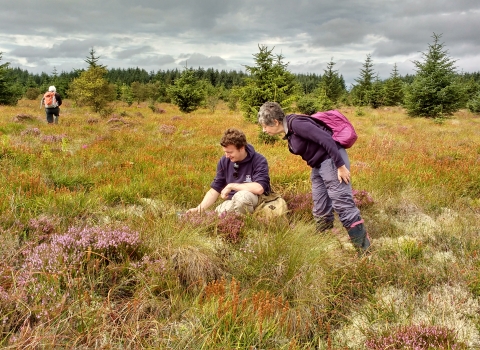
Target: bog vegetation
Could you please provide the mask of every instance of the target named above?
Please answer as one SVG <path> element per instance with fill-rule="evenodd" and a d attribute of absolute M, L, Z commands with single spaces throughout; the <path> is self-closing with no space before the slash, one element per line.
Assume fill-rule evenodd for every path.
<path fill-rule="evenodd" d="M 168 89 L 159 81 L 126 85 L 92 84 L 104 92 L 108 103 L 98 110 L 66 94 L 59 125 L 46 125 L 44 111 L 38 109 L 38 101 L 25 97 L 0 107 L 0 332 L 1 348 L 30 348 L 289 349 L 468 349 L 480 347 L 480 223 L 480 118 L 463 104 L 459 110 L 425 118 L 412 118 L 408 107 L 366 104 L 364 99 L 377 94 L 354 94 L 361 105 L 349 105 L 350 93 L 345 99 L 328 87 L 341 78 L 331 62 L 318 89 L 307 91 L 300 81 L 296 86 L 280 56 L 273 58 L 270 49 L 261 46 L 252 69 L 244 86 L 216 90 L 201 84 L 201 90 L 210 91 L 196 108 L 187 110 L 170 102 L 191 88 L 190 75 Z M 295 113 L 320 103 L 332 103 L 352 121 L 360 137 L 349 153 L 352 166 L 354 196 L 373 242 L 370 255 L 359 258 L 337 219 L 334 229 L 318 235 L 312 222 L 309 170 L 302 160 L 289 154 L 284 140 L 258 139 L 258 127 L 247 118 L 243 105 L 237 112 L 232 101 L 252 100 L 251 109 L 255 110 L 262 84 L 271 84 L 274 98 L 286 90 L 298 96 L 281 100 Z M 269 162 L 273 188 L 285 197 L 290 210 L 287 217 L 268 221 L 254 216 L 178 215 L 197 204 L 210 185 L 221 150 L 218 141 L 228 127 L 239 127 Z M 74 84 L 102 82 L 109 74 L 91 51 L 89 70 L 80 72 Z M 9 67 L 0 66 L 0 86 L 3 96 L 18 96 L 8 79 Z M 400 97 L 396 82 L 403 82 L 394 71 L 388 89 Z M 147 96 L 154 91 L 156 97 L 142 99 L 133 93 L 132 85 Z M 440 75 L 444 78 L 460 79 L 456 74 Z M 227 89 L 230 97 L 222 99 Z"/>
<path fill-rule="evenodd" d="M 184 115 L 173 104 L 157 104 L 155 113 L 145 102 L 139 105 L 115 104 L 113 114 L 104 118 L 65 100 L 59 125 L 47 125 L 36 101 L 20 100 L 17 106 L 0 108 L 0 206 L 1 223 L 0 274 L 1 346 L 7 348 L 43 347 L 188 348 L 362 349 L 385 349 L 387 344 L 424 341 L 435 349 L 465 349 L 480 345 L 478 298 L 480 294 L 479 254 L 480 176 L 477 171 L 480 160 L 480 119 L 464 109 L 440 124 L 424 118 L 410 118 L 401 107 L 373 109 L 366 107 L 360 117 L 352 106 L 340 109 L 352 120 L 361 138 L 350 151 L 355 198 L 365 218 L 373 243 L 371 255 L 359 260 L 340 224 L 324 235 L 316 234 L 310 215 L 311 202 L 308 170 L 303 162 L 289 154 L 283 140 L 269 145 L 256 140 L 257 127 L 222 103 L 214 113 L 205 108 Z M 243 129 L 255 147 L 269 159 L 274 189 L 285 197 L 291 210 L 286 219 L 267 222 L 255 217 L 180 216 L 176 213 L 196 205 L 208 188 L 220 154 L 219 135 L 231 125 Z"/>

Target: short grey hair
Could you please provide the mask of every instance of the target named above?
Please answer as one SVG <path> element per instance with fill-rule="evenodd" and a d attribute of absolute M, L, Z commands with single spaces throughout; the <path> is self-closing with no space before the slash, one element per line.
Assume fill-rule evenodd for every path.
<path fill-rule="evenodd" d="M 274 121 L 277 120 L 282 124 L 284 117 L 285 119 L 285 114 L 280 105 L 276 102 L 265 102 L 260 108 L 258 114 L 258 123 L 263 125 L 270 126 L 275 125 Z"/>

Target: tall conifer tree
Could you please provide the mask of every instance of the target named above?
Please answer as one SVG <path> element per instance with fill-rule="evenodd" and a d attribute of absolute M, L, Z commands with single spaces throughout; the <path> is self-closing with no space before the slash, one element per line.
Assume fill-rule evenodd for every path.
<path fill-rule="evenodd" d="M 356 79 L 357 85 L 354 86 L 352 90 L 352 100 L 354 105 L 360 106 L 364 106 L 370 104 L 369 98 L 370 92 L 372 89 L 374 77 L 373 63 L 370 54 L 368 54 L 360 72 L 360 77 Z"/>
<path fill-rule="evenodd" d="M 403 82 L 400 77 L 398 71 L 396 62 L 395 63 L 389 79 L 385 82 L 384 87 L 384 105 L 389 106 L 394 106 L 402 104 L 403 100 Z"/>
<path fill-rule="evenodd" d="M 338 70 L 334 70 L 333 68 L 335 64 L 332 57 L 330 62 L 328 63 L 323 75 L 319 84 L 320 91 L 324 91 L 329 100 L 336 104 L 342 95 L 346 90 L 343 80 L 339 74 Z"/>
<path fill-rule="evenodd" d="M 411 85 L 406 88 L 405 105 L 407 112 L 410 116 L 429 117 L 433 118 L 451 115 L 461 107 L 464 91 L 463 87 L 459 84 L 456 78 L 456 73 L 455 60 L 449 57 L 448 52 L 445 48 L 443 43 L 438 42 L 442 36 L 433 33 L 433 43 L 429 45 L 428 52 L 422 53 L 424 61 L 414 61 L 416 68 L 416 75 Z"/>
<path fill-rule="evenodd" d="M 9 62 L 7 62 L 0 65 L 0 105 L 16 105 L 20 96 L 15 90 L 13 81 L 7 77 L 7 71 L 9 68 Z M 2 52 L 0 52 L 0 64 L 2 59 Z"/>
<path fill-rule="evenodd" d="M 260 107 L 264 102 L 271 101 L 278 102 L 285 110 L 289 109 L 296 98 L 300 89 L 294 75 L 287 70 L 288 64 L 283 63 L 283 55 L 276 55 L 272 54 L 273 48 L 269 50 L 267 46 L 259 46 L 260 53 L 254 54 L 255 66 L 245 66 L 247 71 L 251 75 L 245 79 L 245 85 L 242 87 L 240 101 L 242 111 L 246 120 L 253 122 L 257 122 L 257 113 Z"/>

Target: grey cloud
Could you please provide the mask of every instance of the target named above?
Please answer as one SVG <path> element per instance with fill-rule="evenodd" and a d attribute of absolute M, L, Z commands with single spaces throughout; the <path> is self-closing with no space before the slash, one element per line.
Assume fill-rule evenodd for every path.
<path fill-rule="evenodd" d="M 236 70 L 253 63 L 252 54 L 258 52 L 257 44 L 266 43 L 269 47 L 276 46 L 275 53 L 283 53 L 287 62 L 291 62 L 289 68 L 318 73 L 322 73 L 329 57 L 334 56 L 338 61 L 337 68 L 345 78 L 356 76 L 367 52 L 372 53 L 373 59 L 377 60 L 381 71 L 387 73 L 390 62 L 405 62 L 405 69 L 411 66 L 409 59 L 426 50 L 433 32 L 445 34 L 442 38 L 451 54 L 461 62 L 463 57 L 469 68 L 479 70 L 474 61 L 480 50 L 480 22 L 478 18 L 480 7 L 478 0 L 441 0 L 429 1 L 407 0 L 403 1 L 367 0 L 360 2 L 353 0 L 336 1 L 244 0 L 233 1 L 215 0 L 194 1 L 140 0 L 135 2 L 124 0 L 85 0 L 80 3 L 69 1 L 55 2 L 55 16 L 44 9 L 52 3 L 46 0 L 16 0 L 3 7 L 0 16 L 0 49 L 11 62 L 27 62 L 28 69 L 46 69 L 47 64 L 66 67 L 82 64 L 92 45 L 101 57 L 102 64 L 112 67 L 130 65 L 148 69 L 181 65 L 187 60 L 189 66 L 232 67 Z M 180 54 L 194 51 L 198 54 Z M 44 46 L 50 40 L 52 44 Z"/>
<path fill-rule="evenodd" d="M 150 56 L 139 58 L 141 59 L 135 59 L 135 65 L 151 67 L 157 67 L 157 69 L 162 67 L 171 65 L 175 64 L 175 60 L 172 56 L 168 55 L 148 55 Z"/>
<path fill-rule="evenodd" d="M 447 48 L 451 48 L 453 53 L 457 48 L 463 48 L 463 53 L 470 52 L 478 52 L 479 41 L 478 34 L 480 31 L 480 23 L 478 19 L 479 12 L 472 11 L 468 11 L 463 13 L 454 13 L 450 15 L 421 14 L 414 17 L 395 18 L 378 26 L 379 30 L 384 34 L 388 41 L 379 43 L 376 47 L 376 54 L 382 56 L 387 56 L 399 54 L 407 55 L 428 49 L 428 44 L 433 41 L 432 36 L 434 32 L 442 35 L 441 42 L 444 42 Z"/>
<path fill-rule="evenodd" d="M 143 55 L 152 51 L 153 51 L 153 48 L 149 46 L 141 46 L 143 47 L 129 49 L 123 50 L 117 53 L 116 57 L 119 59 L 126 59 L 131 58 L 138 55 Z"/>
<path fill-rule="evenodd" d="M 202 54 L 197 53 L 193 53 L 187 57 L 187 55 L 181 55 L 181 61 L 177 63 L 182 66 L 195 67 L 205 67 L 225 66 L 227 61 L 218 56 L 206 56 Z"/>
<path fill-rule="evenodd" d="M 316 46 L 320 45 L 325 47 L 338 46 L 345 44 L 349 44 L 357 42 L 361 42 L 366 35 L 372 32 L 371 24 L 363 23 L 358 21 L 340 18 L 333 19 L 322 24 L 312 32 L 315 34 L 312 37 L 312 44 Z"/>
<path fill-rule="evenodd" d="M 18 46 L 11 51 L 10 55 L 26 58 L 27 60 L 47 58 L 56 58 L 61 57 L 74 58 L 87 57 L 89 52 L 92 47 L 101 47 L 107 43 L 97 40 L 89 39 L 91 40 L 66 40 L 58 44 L 54 44 L 51 48 L 28 46 Z"/>

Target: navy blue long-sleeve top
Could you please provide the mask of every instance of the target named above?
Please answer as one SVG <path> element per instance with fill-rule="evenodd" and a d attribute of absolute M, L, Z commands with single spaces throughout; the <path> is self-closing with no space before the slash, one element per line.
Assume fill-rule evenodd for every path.
<path fill-rule="evenodd" d="M 341 167 L 345 164 L 338 150 L 340 146 L 334 141 L 329 131 L 321 126 L 312 119 L 306 116 L 291 114 L 285 117 L 286 121 L 284 124 L 286 128 L 286 134 L 284 138 L 288 140 L 288 146 L 291 153 L 302 157 L 310 167 L 318 168 L 323 161 L 330 158 L 333 160 L 337 168 Z"/>
<path fill-rule="evenodd" d="M 271 192 L 268 164 L 266 158 L 262 155 L 256 152 L 252 145 L 248 144 L 246 148 L 247 155 L 245 159 L 236 163 L 238 166 L 236 178 L 234 175 L 235 171 L 234 166 L 234 162 L 224 156 L 218 161 L 216 176 L 211 184 L 211 188 L 220 193 L 229 183 L 238 183 L 257 182 L 263 187 L 265 196 Z M 231 191 L 228 198 L 231 199 L 236 192 L 237 191 Z"/>

